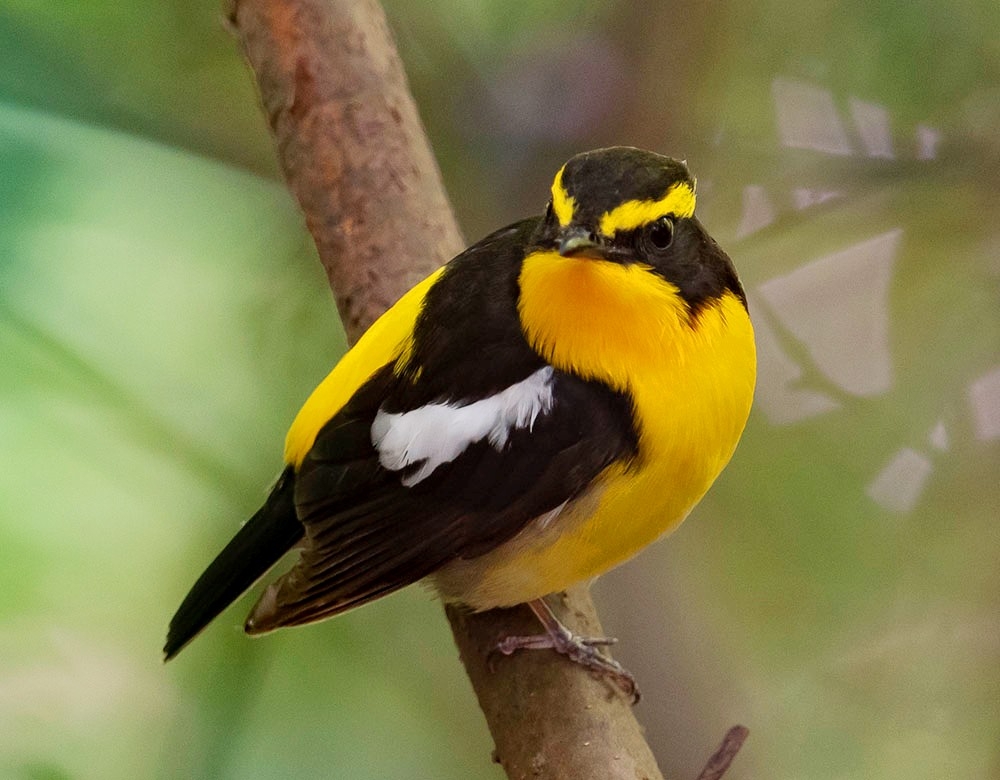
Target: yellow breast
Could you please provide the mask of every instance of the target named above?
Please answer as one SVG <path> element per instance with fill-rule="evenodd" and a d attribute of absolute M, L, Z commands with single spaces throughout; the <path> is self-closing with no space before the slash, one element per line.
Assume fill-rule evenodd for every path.
<path fill-rule="evenodd" d="M 463 601 L 476 609 L 507 606 L 540 597 L 607 571 L 676 527 L 699 501 L 731 457 L 747 419 L 753 395 L 756 367 L 752 325 L 742 302 L 731 293 L 705 305 L 692 320 L 676 287 L 644 267 L 539 252 L 526 258 L 521 275 L 520 317 L 529 343 L 555 367 L 627 392 L 633 398 L 640 453 L 631 467 L 611 466 L 585 497 L 564 508 L 558 516 L 537 522 L 495 551 L 471 561 L 461 561 L 443 571 L 435 581 L 445 598 Z"/>

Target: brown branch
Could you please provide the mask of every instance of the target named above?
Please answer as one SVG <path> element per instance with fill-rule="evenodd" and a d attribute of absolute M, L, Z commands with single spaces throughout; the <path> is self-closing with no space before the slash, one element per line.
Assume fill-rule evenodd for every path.
<path fill-rule="evenodd" d="M 724 775 L 749 734 L 749 730 L 745 726 L 737 725 L 729 729 L 720 746 L 710 759 L 696 780 L 719 780 Z"/>
<path fill-rule="evenodd" d="M 372 0 L 233 0 L 228 17 L 255 75 L 286 182 L 299 203 L 333 289 L 348 337 L 353 341 L 407 289 L 464 247 L 381 8 Z"/>
<path fill-rule="evenodd" d="M 254 72 L 287 183 L 300 204 L 332 286 L 349 337 L 353 340 L 412 283 L 461 249 L 461 239 L 382 12 L 375 0 L 234 0 L 228 17 Z M 527 652 L 496 660 L 494 672 L 490 668 L 490 650 L 501 635 L 535 633 L 539 627 L 523 608 L 472 615 L 448 609 L 454 636 L 497 746 L 495 757 L 512 778 L 545 778 L 658 780 L 662 777 L 624 695 L 551 652 Z M 586 588 L 577 588 L 553 605 L 569 626 L 585 634 L 602 633 Z"/>
<path fill-rule="evenodd" d="M 497 657 L 492 651 L 501 636 L 539 633 L 538 623 L 529 609 L 523 607 L 471 615 L 454 608 L 446 609 L 464 663 L 496 743 L 494 759 L 502 765 L 510 778 L 545 778 L 658 780 L 662 778 L 641 727 L 635 719 L 629 698 L 610 681 L 593 677 L 576 665 L 545 651 L 526 651 L 511 657 Z M 581 635 L 602 636 L 603 632 L 587 588 L 581 586 L 547 600 L 563 623 Z"/>

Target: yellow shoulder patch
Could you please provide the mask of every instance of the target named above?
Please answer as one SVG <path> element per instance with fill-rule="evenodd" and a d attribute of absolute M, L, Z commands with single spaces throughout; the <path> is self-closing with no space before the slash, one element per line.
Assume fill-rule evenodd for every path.
<path fill-rule="evenodd" d="M 286 437 L 284 457 L 287 464 L 298 467 L 312 446 L 319 431 L 350 399 L 359 388 L 379 369 L 412 349 L 410 340 L 426 294 L 441 275 L 444 266 L 435 271 L 405 294 L 369 328 L 311 394 L 297 415 Z"/>
<path fill-rule="evenodd" d="M 632 230 L 663 216 L 674 216 L 680 218 L 688 218 L 694 214 L 696 197 L 693 188 L 686 183 L 682 182 L 672 186 L 664 197 L 658 200 L 629 200 L 601 216 L 599 227 L 600 231 L 605 237 L 612 238 L 617 232 Z"/>

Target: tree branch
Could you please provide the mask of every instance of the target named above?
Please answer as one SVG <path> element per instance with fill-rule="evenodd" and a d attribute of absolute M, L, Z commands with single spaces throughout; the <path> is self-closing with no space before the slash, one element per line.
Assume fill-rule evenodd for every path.
<path fill-rule="evenodd" d="M 299 203 L 333 289 L 348 338 L 353 341 L 406 290 L 464 247 L 381 8 L 372 0 L 233 0 L 228 17 L 254 73 L 286 182 Z"/>
<path fill-rule="evenodd" d="M 498 657 L 492 652 L 500 636 L 540 633 L 538 621 L 526 606 L 471 615 L 453 607 L 446 609 L 464 663 L 497 746 L 493 758 L 503 766 L 509 778 L 571 778 L 575 780 L 663 780 L 634 712 L 629 698 L 610 681 L 593 676 L 576 665 L 550 652 L 528 651 L 509 657 Z M 579 586 L 547 599 L 561 621 L 580 635 L 600 636 L 604 635 L 587 587 Z"/>
<path fill-rule="evenodd" d="M 749 730 L 740 724 L 729 729 L 719 747 L 709 760 L 696 780 L 720 780 L 727 770 L 749 734 Z"/>
<path fill-rule="evenodd" d="M 349 339 L 354 341 L 372 321 L 416 281 L 461 250 L 463 244 L 381 8 L 374 0 L 232 0 L 228 17 L 256 77 L 284 176 L 304 213 L 334 293 Z M 537 623 L 526 608 L 472 615 L 449 607 L 447 613 L 460 653 L 496 743 L 495 758 L 512 778 L 544 778 L 662 780 L 626 696 L 553 653 L 527 652 L 495 660 L 490 654 L 500 636 L 538 632 Z M 587 590 L 581 587 L 552 601 L 562 621 L 582 634 L 601 635 L 601 628 Z"/>

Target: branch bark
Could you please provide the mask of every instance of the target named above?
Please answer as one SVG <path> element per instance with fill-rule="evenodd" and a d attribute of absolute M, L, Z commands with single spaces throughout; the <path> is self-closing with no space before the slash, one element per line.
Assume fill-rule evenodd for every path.
<path fill-rule="evenodd" d="M 381 8 L 375 0 L 233 0 L 228 18 L 254 72 L 286 181 L 302 208 L 333 289 L 348 336 L 352 341 L 412 284 L 459 251 L 463 244 Z M 526 652 L 491 663 L 491 650 L 500 636 L 538 632 L 537 623 L 526 608 L 472 614 L 447 609 L 456 643 L 496 743 L 495 757 L 511 778 L 544 778 L 662 780 L 626 696 L 551 652 Z M 567 625 L 583 634 L 601 635 L 600 624 L 586 588 L 578 588 L 553 600 L 553 606 Z"/>
<path fill-rule="evenodd" d="M 749 734 L 749 730 L 740 724 L 729 729 L 719 747 L 709 760 L 696 780 L 720 780 L 728 769 Z"/>
<path fill-rule="evenodd" d="M 302 209 L 330 283 L 349 339 L 355 339 L 407 289 L 462 249 L 464 245 L 381 8 L 374 0 L 232 0 L 228 17 L 254 73 L 286 182 Z"/>

